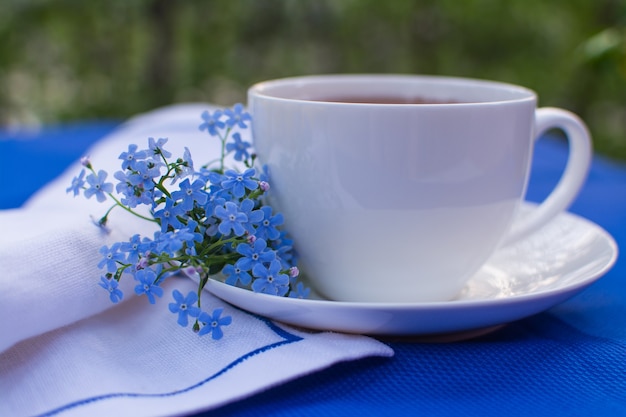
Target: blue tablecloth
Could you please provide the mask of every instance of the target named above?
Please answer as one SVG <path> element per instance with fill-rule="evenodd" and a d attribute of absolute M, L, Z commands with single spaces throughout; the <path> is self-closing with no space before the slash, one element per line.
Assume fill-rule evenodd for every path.
<path fill-rule="evenodd" d="M 494 333 L 469 341 L 445 344 L 427 344 L 398 340 L 383 340 L 392 346 L 397 354 L 391 359 L 374 358 L 341 364 L 202 415 L 207 416 L 266 416 L 407 415 L 468 416 L 537 415 L 626 416 L 626 260 L 620 259 L 609 273 L 582 293 L 542 314 L 513 323 Z M 116 128 L 116 121 L 78 123 L 26 131 L 0 130 L 0 209 L 18 207 L 34 192 L 59 173 L 98 139 Z M 596 156 L 587 184 L 570 210 L 600 225 L 613 235 L 620 247 L 626 247 L 626 164 Z M 567 155 L 566 144 L 554 139 L 543 139 L 537 146 L 528 200 L 540 201 L 556 183 Z"/>

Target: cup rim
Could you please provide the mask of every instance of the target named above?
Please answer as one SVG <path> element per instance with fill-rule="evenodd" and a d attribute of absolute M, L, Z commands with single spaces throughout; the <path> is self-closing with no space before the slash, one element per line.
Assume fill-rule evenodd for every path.
<path fill-rule="evenodd" d="M 450 76 L 411 74 L 322 74 L 287 77 L 263 81 L 253 84 L 248 90 L 248 97 L 256 97 L 274 101 L 315 104 L 338 106 L 348 106 L 421 107 L 472 106 L 488 104 L 508 103 L 536 101 L 538 96 L 534 91 L 528 88 L 510 83 L 482 79 Z M 408 81 L 415 84 L 419 83 L 442 86 L 450 88 L 468 88 L 496 91 L 508 97 L 493 99 L 447 102 L 423 103 L 377 103 L 338 101 L 320 98 L 313 99 L 289 96 L 275 92 L 278 90 L 288 88 L 296 89 L 314 85 L 322 85 L 329 86 L 349 83 L 365 85 L 369 83 L 382 83 L 393 84 L 405 83 Z"/>

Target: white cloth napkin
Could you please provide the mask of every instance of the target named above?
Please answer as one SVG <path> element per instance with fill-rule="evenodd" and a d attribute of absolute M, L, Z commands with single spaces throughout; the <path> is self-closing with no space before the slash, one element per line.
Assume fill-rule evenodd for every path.
<path fill-rule="evenodd" d="M 118 210 L 109 218 L 110 234 L 104 233 L 91 222 L 90 215 L 99 218 L 109 205 L 66 195 L 65 190 L 81 167 L 77 164 L 39 192 L 22 209 L 0 211 L 0 416 L 58 415 L 63 416 L 105 415 L 156 416 L 178 415 L 213 408 L 340 362 L 370 356 L 391 356 L 394 352 L 387 346 L 369 337 L 323 332 L 306 332 L 275 323 L 230 306 L 205 291 L 201 304 L 208 309 L 224 306 L 224 315 L 232 315 L 233 323 L 224 328 L 224 337 L 219 340 L 197 336 L 187 328 L 180 327 L 167 308 L 173 285 L 185 293 L 197 285 L 186 278 L 173 278 L 164 284 L 165 295 L 152 307 L 144 297 L 135 297 L 132 290 L 134 283 L 127 279 L 124 290 L 126 300 L 116 305 L 111 303 L 106 292 L 97 285 L 102 271 L 96 266 L 101 257 L 98 250 L 102 245 L 124 240 L 136 232 L 151 236 L 152 226 Z M 218 143 L 199 129 L 201 111 L 211 108 L 203 103 L 169 107 L 136 117 L 92 148 L 89 155 L 96 169 L 105 169 L 111 175 L 120 168 L 118 157 L 132 142 L 146 148 L 148 137 L 170 139 L 165 147 L 175 155 L 182 155 L 186 145 L 196 162 L 208 161 L 218 154 Z"/>

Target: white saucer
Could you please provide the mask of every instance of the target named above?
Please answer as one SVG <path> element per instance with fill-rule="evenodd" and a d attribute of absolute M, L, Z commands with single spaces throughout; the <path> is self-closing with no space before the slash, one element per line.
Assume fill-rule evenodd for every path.
<path fill-rule="evenodd" d="M 215 280 L 209 280 L 206 289 L 224 301 L 251 312 L 301 328 L 383 336 L 409 336 L 438 341 L 457 340 L 480 335 L 510 322 L 536 314 L 564 301 L 593 283 L 610 269 L 616 260 L 618 251 L 616 243 L 608 233 L 594 223 L 573 214 L 563 213 L 549 224 L 519 243 L 498 250 L 481 270 L 473 276 L 455 300 L 444 302 L 416 303 L 374 303 L 342 302 L 319 299 L 294 299 L 261 294 L 228 285 Z M 535 206 L 525 203 L 524 211 L 532 211 Z"/>

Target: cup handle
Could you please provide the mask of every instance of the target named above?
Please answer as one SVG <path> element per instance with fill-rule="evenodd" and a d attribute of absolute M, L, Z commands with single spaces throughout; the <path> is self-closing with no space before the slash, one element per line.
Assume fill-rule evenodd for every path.
<path fill-rule="evenodd" d="M 580 191 L 587 176 L 591 162 L 592 150 L 590 134 L 584 122 L 574 114 L 566 110 L 554 108 L 541 108 L 536 110 L 535 117 L 535 141 L 549 129 L 556 128 L 562 129 L 568 138 L 569 148 L 569 156 L 564 172 L 555 188 L 550 194 L 536 209 L 525 216 L 516 220 L 512 228 L 504 239 L 502 246 L 508 245 L 520 240 L 543 226 L 560 213 L 568 208 Z"/>

